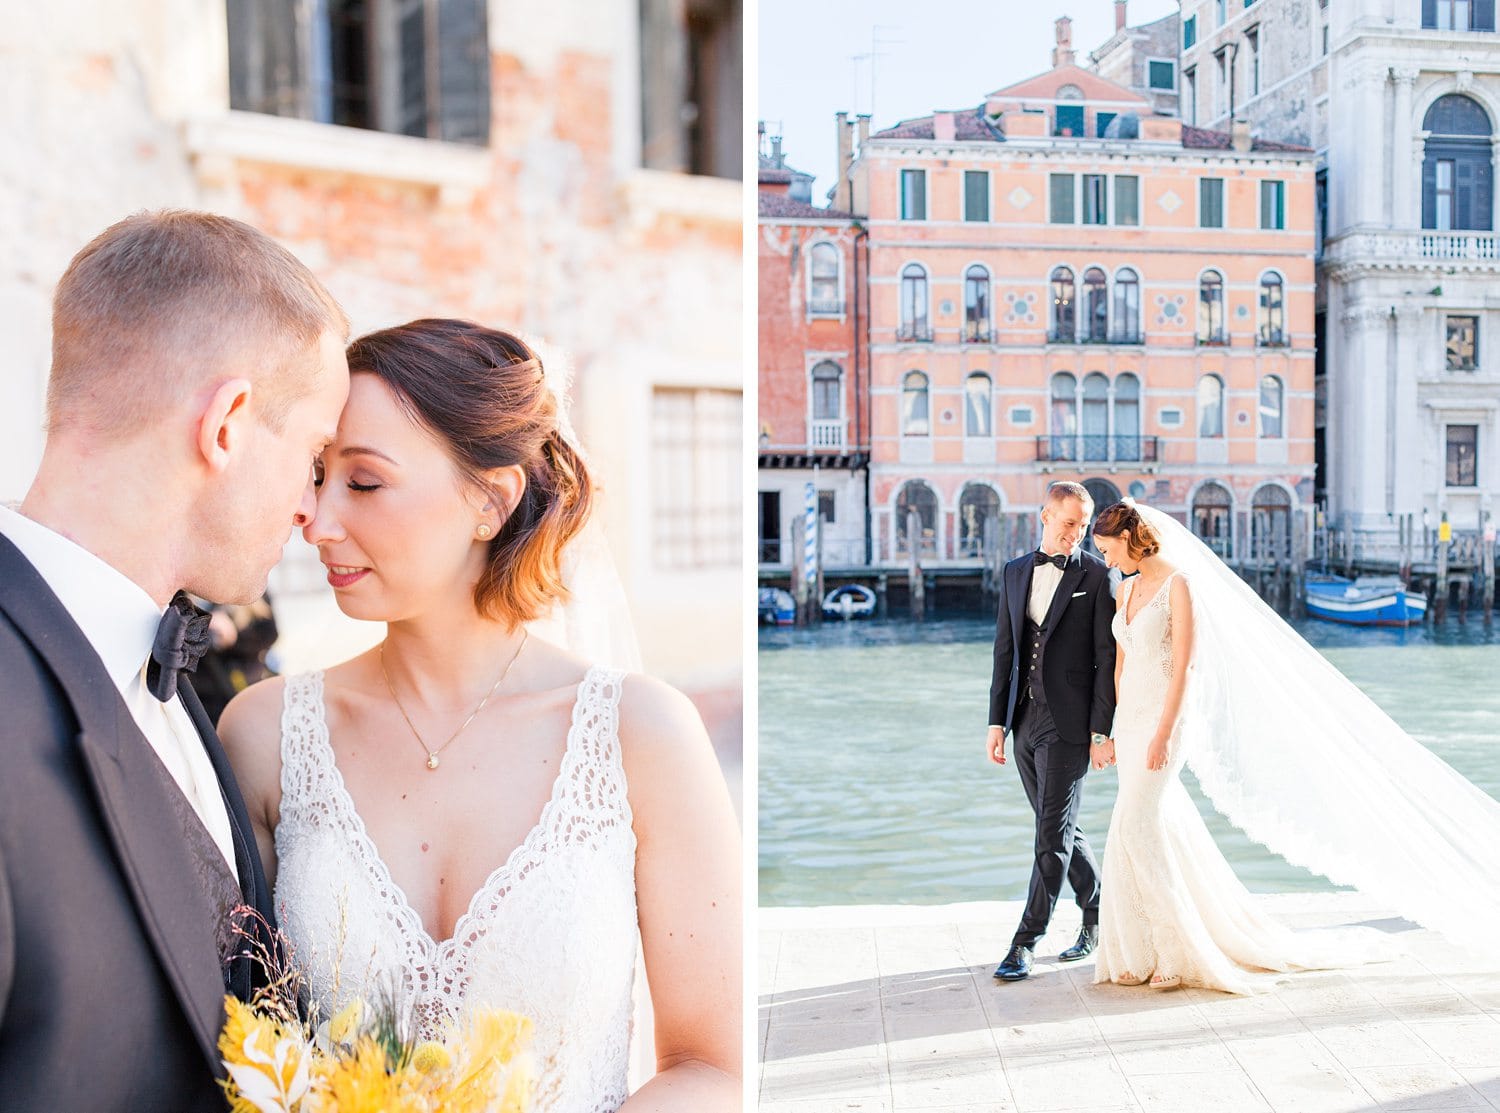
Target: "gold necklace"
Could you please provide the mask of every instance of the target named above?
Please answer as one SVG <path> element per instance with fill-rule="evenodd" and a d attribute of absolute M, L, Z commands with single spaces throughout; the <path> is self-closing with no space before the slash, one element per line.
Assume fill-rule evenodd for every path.
<path fill-rule="evenodd" d="M 384 641 L 379 645 L 379 662 L 386 687 L 403 718 L 417 741 L 427 753 L 426 769 L 434 772 L 440 765 L 439 754 L 458 737 L 477 716 L 501 684 L 516 661 L 529 636 L 529 630 L 523 629 L 523 636 L 520 645 L 502 670 L 491 688 L 464 722 L 443 744 L 435 749 L 428 747 L 402 705 L 394 690 L 384 663 Z"/>

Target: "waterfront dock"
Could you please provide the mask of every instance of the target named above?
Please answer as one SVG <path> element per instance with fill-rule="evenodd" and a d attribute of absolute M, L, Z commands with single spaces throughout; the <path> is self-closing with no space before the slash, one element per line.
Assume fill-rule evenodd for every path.
<path fill-rule="evenodd" d="M 1038 946 L 1035 973 L 1022 983 L 998 983 L 991 977 L 1019 917 L 1020 903 L 762 909 L 759 914 L 759 1108 L 762 1113 L 1041 1113 L 1062 1110 L 1238 1113 L 1242 1111 L 1500 1110 L 1500 950 L 1469 952 L 1373 906 L 1357 892 L 1259 896 L 1266 910 L 1297 929 L 1366 923 L 1386 931 L 1405 955 L 1398 960 L 1345 970 L 1280 976 L 1270 993 L 1246 998 L 1192 989 L 1170 991 L 1093 985 L 1093 961 L 1058 965 L 1054 956 L 1075 939 L 1079 921 L 1076 906 L 1060 906 L 1052 929 Z M 1494 946 L 1493 933 L 1475 924 L 1476 946 Z"/>

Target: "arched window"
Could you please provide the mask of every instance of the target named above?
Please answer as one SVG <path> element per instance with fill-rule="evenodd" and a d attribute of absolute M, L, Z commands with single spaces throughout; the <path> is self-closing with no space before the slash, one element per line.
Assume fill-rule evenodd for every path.
<path fill-rule="evenodd" d="M 1197 337 L 1199 344 L 1225 344 L 1224 287 L 1222 275 L 1217 270 L 1207 270 L 1200 278 Z"/>
<path fill-rule="evenodd" d="M 1116 272 L 1114 298 L 1114 331 L 1113 338 L 1116 343 L 1141 343 L 1140 305 L 1140 284 L 1137 272 L 1130 268 L 1121 268 Z"/>
<path fill-rule="evenodd" d="M 904 436 L 928 436 L 930 431 L 928 378 L 923 372 L 914 370 L 905 375 L 903 383 L 902 432 Z"/>
<path fill-rule="evenodd" d="M 1059 266 L 1052 272 L 1050 281 L 1052 298 L 1051 319 L 1049 329 L 1049 341 L 1063 343 L 1076 342 L 1074 273 L 1067 266 Z"/>
<path fill-rule="evenodd" d="M 989 273 L 983 266 L 975 265 L 966 270 L 964 287 L 965 307 L 964 341 L 988 343 L 990 339 Z"/>
<path fill-rule="evenodd" d="M 814 367 L 812 373 L 812 447 L 817 448 L 842 448 L 844 442 L 842 375 L 841 367 L 830 361 L 822 361 Z"/>
<path fill-rule="evenodd" d="M 1083 382 L 1083 411 L 1082 415 L 1083 459 L 1087 461 L 1100 461 L 1109 459 L 1108 424 L 1108 404 L 1109 386 L 1108 379 L 1102 373 L 1094 372 L 1086 376 Z"/>
<path fill-rule="evenodd" d="M 1108 300 L 1106 275 L 1100 267 L 1090 267 L 1084 272 L 1083 315 L 1083 341 L 1091 343 L 1102 343 L 1108 341 Z"/>
<path fill-rule="evenodd" d="M 904 484 L 898 496 L 895 511 L 895 534 L 897 555 L 904 555 L 910 552 L 908 535 L 911 512 L 915 512 L 919 555 L 935 556 L 937 549 L 937 499 L 931 488 L 922 480 L 911 480 Z"/>
<path fill-rule="evenodd" d="M 1113 432 L 1114 460 L 1138 461 L 1142 459 L 1142 445 L 1140 433 L 1140 381 L 1133 373 L 1123 373 L 1114 381 Z"/>
<path fill-rule="evenodd" d="M 1060 103 L 1055 106 L 1054 135 L 1063 136 L 1081 137 L 1085 135 L 1085 106 L 1080 103 Z M 1059 88 L 1056 95 L 1058 102 L 1080 102 L 1085 98 L 1082 91 L 1077 85 L 1067 84 Z"/>
<path fill-rule="evenodd" d="M 1078 460 L 1077 443 L 1078 424 L 1077 417 L 1077 380 L 1072 374 L 1064 372 L 1053 375 L 1051 382 L 1049 420 L 1050 453 L 1048 458 L 1052 460 Z"/>
<path fill-rule="evenodd" d="M 1265 375 L 1260 379 L 1258 412 L 1259 416 L 1259 435 L 1264 438 L 1280 438 L 1284 436 L 1284 386 L 1282 381 L 1277 375 Z"/>
<path fill-rule="evenodd" d="M 1200 378 L 1197 391 L 1198 417 L 1198 437 L 1203 438 L 1221 438 L 1225 436 L 1224 387 L 1223 380 L 1216 374 L 1207 374 Z"/>
<path fill-rule="evenodd" d="M 1284 489 L 1271 483 L 1257 489 L 1252 498 L 1251 521 L 1251 558 L 1258 561 L 1273 562 L 1289 560 L 1292 554 L 1291 535 L 1292 523 L 1291 516 L 1292 506 L 1290 497 Z"/>
<path fill-rule="evenodd" d="M 959 499 L 959 536 L 958 541 L 960 557 L 979 557 L 985 555 L 984 545 L 987 522 L 998 521 L 1000 506 L 999 497 L 990 486 L 980 483 L 969 483 L 964 488 Z M 999 544 L 997 535 L 995 543 Z"/>
<path fill-rule="evenodd" d="M 928 285 L 926 272 L 920 265 L 910 264 L 903 269 L 901 279 L 901 323 L 898 339 L 923 341 L 931 339 L 928 310 Z"/>
<path fill-rule="evenodd" d="M 992 435 L 992 383 L 988 374 L 974 373 L 967 377 L 965 385 L 965 436 L 970 437 L 988 437 Z"/>
<path fill-rule="evenodd" d="M 1203 484 L 1194 495 L 1192 507 L 1193 530 L 1213 551 L 1226 560 L 1230 558 L 1232 543 L 1231 520 L 1232 499 L 1228 490 L 1219 483 L 1210 481 Z"/>
<path fill-rule="evenodd" d="M 1435 101 L 1424 116 L 1423 130 L 1428 132 L 1422 168 L 1422 227 L 1437 230 L 1491 230 L 1492 224 L 1493 171 L 1491 142 L 1492 124 L 1484 109 L 1472 98 L 1459 94 L 1448 94 Z"/>
<path fill-rule="evenodd" d="M 1284 308 L 1284 284 L 1281 276 L 1274 272 L 1268 272 L 1260 278 L 1258 312 L 1258 342 L 1264 346 L 1281 346 L 1287 343 Z"/>
<path fill-rule="evenodd" d="M 810 286 L 809 291 L 809 312 L 815 315 L 838 315 L 843 312 L 842 289 L 839 251 L 830 243 L 818 243 L 812 247 L 809 258 Z"/>

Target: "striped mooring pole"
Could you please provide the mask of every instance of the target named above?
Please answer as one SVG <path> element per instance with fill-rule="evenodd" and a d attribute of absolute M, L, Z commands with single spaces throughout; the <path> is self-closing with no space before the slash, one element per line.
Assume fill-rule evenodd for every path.
<path fill-rule="evenodd" d="M 810 480 L 804 484 L 803 580 L 808 586 L 808 609 L 807 622 L 812 621 L 817 608 L 821 606 L 821 600 L 816 597 L 817 569 L 817 496 L 814 484 Z"/>

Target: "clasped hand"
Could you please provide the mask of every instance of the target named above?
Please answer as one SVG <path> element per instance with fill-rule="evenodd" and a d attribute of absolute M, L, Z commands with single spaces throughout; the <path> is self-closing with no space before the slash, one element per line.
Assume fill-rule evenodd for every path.
<path fill-rule="evenodd" d="M 1115 742 L 1112 737 L 1097 745 L 1091 745 L 1091 762 L 1094 770 L 1101 770 L 1107 766 L 1116 764 Z"/>

